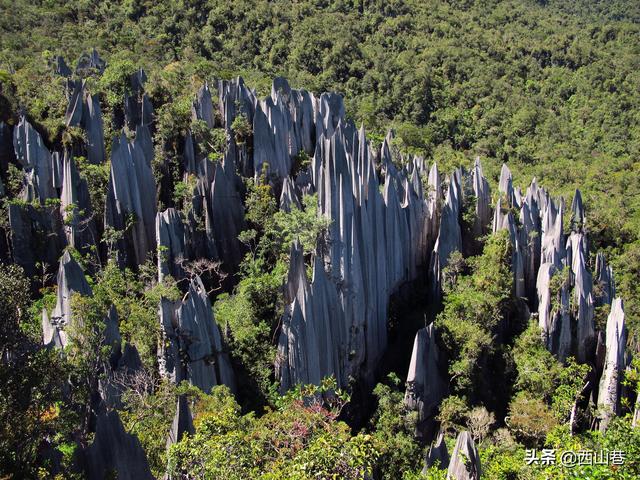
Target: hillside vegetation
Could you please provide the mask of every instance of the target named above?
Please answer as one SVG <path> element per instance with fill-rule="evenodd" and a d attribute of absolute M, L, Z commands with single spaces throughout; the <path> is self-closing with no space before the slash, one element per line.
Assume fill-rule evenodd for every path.
<path fill-rule="evenodd" d="M 457 433 L 468 430 L 479 450 L 483 479 L 603 478 L 630 479 L 640 476 L 640 430 L 633 419 L 640 364 L 636 358 L 621 377 L 621 412 L 604 433 L 592 429 L 597 407 L 581 393 L 591 372 L 587 363 L 560 362 L 543 346 L 537 322 L 526 317 L 527 307 L 513 292 L 512 245 L 504 231 L 476 238 L 467 257 L 453 256 L 443 274 L 443 305 L 393 298 L 388 329 L 402 360 L 392 359 L 376 386 L 340 389 L 335 379 L 325 378 L 320 385 L 279 391 L 274 365 L 286 299 L 283 291 L 294 256 L 291 243 L 299 240 L 303 278 L 312 274 L 311 255 L 331 223 L 318 213 L 318 194 L 300 196 L 300 207 L 284 211 L 265 171 L 237 180 L 244 228 L 237 237 L 243 248 L 233 271 L 221 272 L 215 262 L 192 264 L 184 279 L 157 278 L 158 249 L 133 268 L 119 266 L 112 249 L 130 225 L 120 233 L 104 228 L 111 161 L 95 165 L 77 154 L 78 175 L 86 182 L 101 245 L 83 252 L 67 248 L 94 296 L 68 299 L 81 322 L 63 352 L 42 347 L 42 315 L 56 306 L 56 265 L 37 264 L 33 276 L 14 265 L 0 262 L 0 478 L 82 478 L 82 456 L 95 439 L 95 400 L 111 355 L 100 336 L 106 314 L 113 305 L 119 317 L 119 341 L 137 350 L 140 376 L 123 385 L 117 411 L 126 433 L 136 435 L 155 477 L 293 480 L 320 478 L 425 480 L 446 478 L 437 466 L 422 470 L 429 445 L 419 433 L 421 419 L 407 407 L 403 385 L 411 351 L 406 351 L 425 312 L 434 323 L 447 371 L 447 394 L 438 407 L 437 421 L 451 454 Z M 153 157 L 150 167 L 157 186 L 158 211 L 174 207 L 184 219 L 192 212 L 196 175 L 183 172 L 185 137 L 193 135 L 197 155 L 221 166 L 228 142 L 223 129 L 192 118 L 192 101 L 203 84 L 240 77 L 262 97 L 269 95 L 274 77 L 286 77 L 292 87 L 319 93 L 334 91 L 343 95 L 347 118 L 364 127 L 378 152 L 389 130 L 394 163 L 401 169 L 416 154 L 448 176 L 459 166 L 470 172 L 479 156 L 496 204 L 501 165 L 509 165 L 515 186 L 525 191 L 532 177 L 569 206 L 578 187 L 585 204 L 590 270 L 595 270 L 595 253 L 604 252 L 615 273 L 616 296 L 624 298 L 628 354 L 640 356 L 640 3 L 632 0 L 485 0 L 352 0 L 252 1 L 140 0 L 0 1 L 0 122 L 14 127 L 24 113 L 50 151 L 82 151 L 86 138 L 80 128 L 65 126 L 66 80 L 54 72 L 54 57 L 63 56 L 73 71 L 76 59 L 95 47 L 107 64 L 103 74 L 85 74 L 86 91 L 99 96 L 107 160 L 124 125 L 129 136 L 122 99 L 132 93 L 131 78 L 142 67 L 147 75 L 144 91 L 153 106 Z M 236 389 L 218 386 L 208 393 L 184 382 L 176 385 L 159 374 L 159 303 L 193 300 L 188 279 L 203 277 L 204 293 L 237 379 Z M 625 451 L 625 465 L 585 465 L 576 469 L 526 463 L 528 449 Z M 8 205 L 19 204 L 24 174 L 0 144 L 0 233 L 8 234 Z M 178 401 L 187 400 L 193 413 L 193 431 L 167 449 L 167 437 Z M 239 113 L 232 125 L 235 144 L 250 146 L 253 126 Z M 312 162 L 303 149 L 295 158 L 296 175 Z M 470 232 L 474 214 L 467 204 L 460 217 Z M 609 310 L 597 310 L 596 326 L 603 331 Z M 561 275 L 551 288 L 557 297 L 568 282 Z M 58 198 L 47 198 L 40 211 L 60 207 Z M 574 419 L 579 404 L 585 416 Z"/>

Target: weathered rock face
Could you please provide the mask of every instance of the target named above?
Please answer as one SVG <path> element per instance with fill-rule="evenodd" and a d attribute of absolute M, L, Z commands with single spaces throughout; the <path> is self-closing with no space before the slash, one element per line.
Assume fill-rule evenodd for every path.
<path fill-rule="evenodd" d="M 91 207 L 89 193 L 86 181 L 80 177 L 74 161 L 70 155 L 66 155 L 63 161 L 63 169 L 60 214 L 64 220 L 64 229 L 67 241 L 67 244 L 81 251 L 85 251 L 88 246 L 95 245 L 98 241 L 94 224 L 91 213 Z"/>
<path fill-rule="evenodd" d="M 187 259 L 185 244 L 185 231 L 183 223 L 178 213 L 175 209 L 171 208 L 162 212 L 158 212 L 156 219 L 156 237 L 158 256 L 158 266 L 159 282 L 162 282 L 165 276 L 170 275 L 176 280 L 180 280 L 185 274 L 181 263 Z"/>
<path fill-rule="evenodd" d="M 148 133 L 145 127 L 141 127 L 137 130 L 136 139 L 130 143 L 123 134 L 114 140 L 112 148 L 111 161 L 111 172 L 107 192 L 107 199 L 105 215 L 105 225 L 119 231 L 126 231 L 125 238 L 118 243 L 121 264 L 139 265 L 145 261 L 148 253 L 154 249 L 156 206 L 156 186 L 148 155 L 148 145 L 146 140 Z M 131 223 L 131 229 L 127 228 Z"/>
<path fill-rule="evenodd" d="M 476 197 L 476 206 L 475 210 L 476 216 L 473 227 L 473 234 L 476 238 L 485 235 L 488 231 L 488 227 L 491 217 L 491 191 L 487 180 L 484 176 L 479 158 L 476 158 L 472 175 L 472 183 L 474 196 Z"/>
<path fill-rule="evenodd" d="M 125 120 L 130 129 L 134 129 L 139 126 L 150 126 L 153 120 L 153 110 L 148 94 L 137 91 L 131 96 L 125 94 L 124 103 Z"/>
<path fill-rule="evenodd" d="M 137 437 L 126 432 L 121 422 L 117 411 L 108 411 L 98 415 L 95 437 L 93 442 L 84 452 L 85 471 L 88 479 L 93 480 L 101 480 L 116 473 L 118 479 L 127 480 L 153 479 L 144 451 Z"/>
<path fill-rule="evenodd" d="M 91 296 L 92 292 L 81 268 L 67 250 L 60 260 L 57 278 L 57 303 L 50 317 L 43 311 L 43 330 L 44 336 L 43 341 L 45 345 L 54 345 L 58 347 L 65 347 L 67 344 L 67 336 L 63 329 L 74 321 L 71 309 L 71 303 L 73 295 L 77 294 L 85 296 Z"/>
<path fill-rule="evenodd" d="M 564 207 L 562 203 L 558 209 L 552 199 L 548 199 L 542 214 L 542 234 L 541 257 L 541 263 L 552 263 L 560 267 L 566 255 L 563 228 L 563 213 Z"/>
<path fill-rule="evenodd" d="M 519 203 L 513 185 L 512 175 L 510 170 L 505 163 L 503 164 L 501 170 L 499 182 L 499 191 L 504 198 L 508 207 L 519 207 Z"/>
<path fill-rule="evenodd" d="M 215 114 L 213 106 L 211 93 L 208 85 L 206 82 L 198 91 L 192 105 L 192 116 L 194 120 L 200 120 L 205 122 L 209 128 L 214 128 L 216 125 L 215 118 Z"/>
<path fill-rule="evenodd" d="M 586 248 L 586 241 L 583 234 L 573 232 L 567 243 L 567 263 L 570 263 L 572 273 L 573 287 L 573 296 L 574 304 L 577 305 L 576 319 L 577 327 L 577 336 L 576 340 L 578 361 L 585 362 L 591 358 L 595 344 L 594 305 L 592 294 L 592 277 L 586 266 L 586 259 L 588 255 Z"/>
<path fill-rule="evenodd" d="M 582 198 L 580 190 L 576 189 L 572 202 L 572 206 L 571 208 L 572 212 L 571 219 L 571 229 L 576 232 L 583 232 L 585 221 L 585 213 L 583 205 Z"/>
<path fill-rule="evenodd" d="M 601 414 L 600 419 L 600 431 L 606 430 L 611 418 L 619 413 L 620 405 L 620 384 L 625 366 L 624 358 L 627 336 L 623 303 L 620 298 L 615 298 L 612 303 L 606 326 L 606 356 L 603 374 L 600 380 L 598 399 L 598 408 Z"/>
<path fill-rule="evenodd" d="M 180 395 L 177 400 L 176 411 L 167 439 L 167 448 L 176 443 L 180 442 L 185 435 L 193 435 L 195 432 L 191 413 L 186 396 Z"/>
<path fill-rule="evenodd" d="M 202 160 L 198 165 L 197 182 L 193 192 L 192 207 L 188 213 L 185 228 L 188 240 L 189 258 L 205 258 L 221 261 L 225 271 L 230 272 L 235 271 L 243 257 L 245 249 L 238 239 L 239 234 L 245 227 L 244 208 L 239 190 L 241 182 L 235 171 L 233 160 L 227 153 L 222 163 L 218 162 L 215 166 L 207 159 Z"/>
<path fill-rule="evenodd" d="M 479 480 L 481 477 L 481 471 L 480 458 L 476 447 L 471 436 L 468 432 L 464 431 L 459 434 L 453 451 L 451 457 L 447 474 L 447 479 L 464 480 Z"/>
<path fill-rule="evenodd" d="M 435 339 L 435 327 L 433 323 L 427 327 L 419 330 L 416 335 L 414 342 L 412 355 L 406 382 L 406 391 L 404 401 L 408 408 L 419 411 L 419 420 L 421 424 L 432 418 L 439 404 L 446 394 L 446 383 L 442 377 L 439 351 Z"/>
<path fill-rule="evenodd" d="M 211 184 L 211 192 L 210 215 L 212 235 L 216 245 L 216 249 L 220 259 L 233 269 L 239 264 L 243 256 L 243 248 L 237 237 L 244 228 L 244 207 L 237 189 L 237 179 L 233 164 L 230 160 L 216 164 L 214 178 Z"/>
<path fill-rule="evenodd" d="M 525 274 L 524 265 L 525 261 L 521 241 L 522 237 L 516 225 L 513 213 L 509 210 L 503 208 L 502 199 L 498 199 L 494 213 L 493 228 L 493 232 L 495 233 L 501 230 L 507 230 L 512 246 L 512 253 L 511 266 L 513 274 L 514 293 L 518 297 L 524 297 L 526 293 L 525 288 Z"/>
<path fill-rule="evenodd" d="M 428 468 L 432 467 L 437 463 L 440 469 L 447 469 L 449 465 L 449 457 L 445 441 L 444 432 L 441 431 L 434 442 L 433 442 L 425 459 L 425 465 L 422 472 L 423 474 L 427 473 Z"/>
<path fill-rule="evenodd" d="M 65 245 L 65 237 L 59 208 L 55 206 L 37 207 L 30 204 L 24 205 L 11 202 L 9 206 L 9 218 L 11 253 L 13 261 L 22 267 L 28 276 L 34 275 L 36 270 L 36 262 L 43 262 L 50 266 L 56 264 Z"/>
<path fill-rule="evenodd" d="M 43 206 L 47 198 L 57 198 L 58 194 L 54 186 L 54 179 L 53 172 L 52 157 L 49 151 L 46 147 L 40 135 L 23 116 L 16 127 L 14 128 L 13 139 L 15 154 L 18 161 L 22 166 L 26 173 L 26 186 L 21 196 L 23 200 L 28 201 L 39 200 Z"/>
<path fill-rule="evenodd" d="M 315 98 L 308 91 L 291 89 L 287 81 L 282 78 L 276 78 L 273 83 L 271 96 L 255 102 L 255 111 L 253 115 L 253 168 L 256 175 L 262 174 L 264 166 L 268 164 L 268 178 L 278 182 L 290 174 L 293 158 L 301 151 L 312 154 L 316 145 L 317 123 L 317 106 Z"/>
<path fill-rule="evenodd" d="M 286 177 L 284 180 L 279 202 L 280 210 L 287 212 L 290 212 L 292 207 L 299 209 L 301 209 L 301 204 L 297 194 L 296 189 L 291 177 Z"/>
<path fill-rule="evenodd" d="M 69 78 L 72 74 L 72 71 L 68 66 L 62 56 L 57 55 L 53 59 L 52 63 L 53 63 L 54 72 L 58 75 Z"/>
<path fill-rule="evenodd" d="M 372 380 L 374 370 L 387 344 L 386 321 L 389 297 L 402 283 L 417 277 L 420 270 L 428 265 L 429 252 L 436 238 L 440 182 L 436 168 L 432 168 L 430 178 L 433 187 L 426 199 L 420 177 L 427 174 L 424 162 L 414 158 L 399 170 L 392 162 L 388 139 L 383 144 L 379 154 L 384 183 L 382 190 L 371 150 L 363 129 L 358 132 L 352 124 L 344 120 L 344 108 L 340 96 L 322 95 L 316 107 L 315 131 L 317 138 L 311 169 L 311 185 L 308 191 L 317 191 L 319 212 L 331 221 L 327 237 L 316 249 L 313 282 L 309 285 L 303 275 L 295 272 L 305 272 L 295 248 L 291 256 L 290 276 L 285 288 L 289 302 L 279 342 L 279 353 L 276 366 L 283 390 L 299 382 L 311 382 L 328 375 L 334 375 L 340 385 L 346 385 L 349 377 Z M 308 185 L 307 173 L 302 173 L 304 180 L 296 179 L 296 185 Z M 319 350 L 320 364 L 314 361 Z M 256 109 L 255 125 L 260 114 Z M 285 185 L 283 191 L 288 192 L 290 186 Z"/>
<path fill-rule="evenodd" d="M 244 115 L 249 123 L 252 124 L 257 101 L 255 92 L 247 87 L 241 77 L 228 81 L 222 80 L 218 81 L 219 108 L 224 127 L 230 129 L 235 119 L 238 115 Z M 253 173 L 245 175 L 253 177 Z"/>
<path fill-rule="evenodd" d="M 86 93 L 84 100 L 83 127 L 87 136 L 86 149 L 87 147 L 87 157 L 90 163 L 95 164 L 103 164 L 105 160 L 104 134 L 101 110 L 98 95 L 91 95 Z"/>
<path fill-rule="evenodd" d="M 197 276 L 191 281 L 185 301 L 174 304 L 164 299 L 160 306 L 160 320 L 165 340 L 159 352 L 159 360 L 162 374 L 178 383 L 182 380 L 186 380 L 208 393 L 214 385 L 224 384 L 235 390 L 235 379 L 229 358 L 223 347 L 220 332 L 214 320 L 210 301 L 200 278 Z"/>
<path fill-rule="evenodd" d="M 608 266 L 605 258 L 603 252 L 599 252 L 596 256 L 595 277 L 594 288 L 597 284 L 598 289 L 595 298 L 596 307 L 597 306 L 608 304 L 610 305 L 615 295 L 615 285 L 612 267 Z"/>
<path fill-rule="evenodd" d="M 448 264 L 449 258 L 454 251 L 462 252 L 462 238 L 459 220 L 462 203 L 462 192 L 456 175 L 455 174 L 450 177 L 444 205 L 442 210 L 437 239 L 432 253 L 430 270 L 432 282 L 432 291 L 433 295 L 439 297 L 441 289 L 441 275 L 442 271 Z"/>

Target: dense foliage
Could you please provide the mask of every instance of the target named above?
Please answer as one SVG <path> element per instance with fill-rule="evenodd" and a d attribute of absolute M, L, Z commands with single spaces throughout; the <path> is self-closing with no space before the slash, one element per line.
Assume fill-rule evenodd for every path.
<path fill-rule="evenodd" d="M 87 75 L 87 91 L 101 95 L 107 153 L 123 119 L 122 102 L 131 75 L 142 65 L 149 76 L 145 89 L 154 105 L 154 174 L 163 188 L 162 207 L 175 206 L 186 216 L 196 178 L 179 174 L 182 135 L 190 128 L 202 155 L 219 162 L 227 144 L 224 130 L 191 120 L 192 95 L 204 81 L 240 75 L 263 96 L 268 93 L 273 76 L 285 75 L 293 85 L 317 92 L 332 90 L 344 93 L 348 116 L 366 127 L 376 141 L 390 128 L 395 129 L 394 151 L 420 153 L 447 172 L 481 155 L 488 178 L 495 186 L 501 162 L 507 162 L 518 182 L 536 175 L 538 182 L 569 201 L 578 185 L 585 201 L 592 253 L 603 249 L 614 264 L 618 294 L 625 298 L 630 351 L 638 351 L 640 319 L 640 6 L 633 0 L 386 1 L 380 0 L 314 0 L 271 2 L 264 0 L 14 1 L 0 0 L 0 121 L 14 124 L 23 108 L 49 147 L 72 149 L 83 136 L 79 128 L 65 128 L 64 80 L 52 72 L 52 55 L 62 54 L 69 61 L 95 46 L 108 63 L 102 76 Z M 416 414 L 405 409 L 400 379 L 407 371 L 397 371 L 373 390 L 370 421 L 354 427 L 344 409 L 350 401 L 327 380 L 321 389 L 302 387 L 282 398 L 273 377 L 274 346 L 283 308 L 282 287 L 292 240 L 301 242 L 306 260 L 328 223 L 317 215 L 316 196 L 305 196 L 302 207 L 281 213 L 272 187 L 261 177 L 244 185 L 247 228 L 239 235 L 247 253 L 232 281 L 223 282 L 212 273 L 215 315 L 240 381 L 236 399 L 222 386 L 206 394 L 184 385 L 174 386 L 157 378 L 156 352 L 160 338 L 157 309 L 160 298 L 180 299 L 182 286 L 169 278 L 158 284 L 152 259 L 135 272 L 96 262 L 97 252 L 73 253 L 86 271 L 94 296 L 74 299 L 74 308 L 82 322 L 64 353 L 39 348 L 41 310 L 55 304 L 55 290 L 51 285 L 54 266 L 39 264 L 39 274 L 28 280 L 17 266 L 0 266 L 0 475 L 45 479 L 52 470 L 69 479 L 77 469 L 77 451 L 91 442 L 92 398 L 110 352 L 101 342 L 104 317 L 112 304 L 118 313 L 123 341 L 137 347 L 144 373 L 125 387 L 120 413 L 125 429 L 140 438 L 154 474 L 161 478 L 166 469 L 193 477 L 285 479 L 337 478 L 426 479 L 445 478 L 436 467 L 421 474 L 426 447 L 415 435 Z M 589 371 L 571 359 L 562 365 L 543 347 L 536 323 L 526 324 L 523 303 L 513 297 L 509 239 L 502 233 L 482 240 L 472 258 L 455 254 L 444 274 L 445 298 L 436 320 L 439 344 L 447 360 L 449 396 L 440 405 L 438 418 L 451 452 L 456 432 L 468 429 L 479 446 L 484 478 L 639 478 L 640 429 L 632 427 L 630 399 L 640 376 L 637 362 L 626 374 L 624 417 L 614 420 L 605 435 L 584 428 L 572 433 L 571 414 Z M 624 450 L 625 465 L 563 468 L 557 465 L 526 465 L 525 449 Z M 109 168 L 75 157 L 83 180 L 87 180 L 94 218 L 102 219 Z M 166 450 L 165 443 L 178 395 L 187 395 L 195 415 L 196 433 Z M 16 166 L 0 171 L 3 230 L 6 201 L 14 201 L 23 180 Z M 232 125 L 236 142 L 251 148 L 251 127 L 240 115 Z M 107 251 L 118 233 L 106 231 L 102 236 Z M 297 168 L 310 161 L 301 154 Z M 574 420 L 584 427 L 590 418 Z"/>

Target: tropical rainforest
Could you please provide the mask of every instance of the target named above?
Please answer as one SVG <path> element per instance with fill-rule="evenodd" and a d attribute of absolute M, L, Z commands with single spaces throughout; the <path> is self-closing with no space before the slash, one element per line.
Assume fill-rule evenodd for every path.
<path fill-rule="evenodd" d="M 370 0 L 212 0 L 0 1 L 0 478 L 241 479 L 639 479 L 640 473 L 640 3 L 630 0 Z"/>

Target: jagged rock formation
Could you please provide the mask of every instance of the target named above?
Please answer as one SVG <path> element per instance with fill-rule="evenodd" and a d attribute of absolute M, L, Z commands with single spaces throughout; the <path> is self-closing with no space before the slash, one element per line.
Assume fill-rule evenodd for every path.
<path fill-rule="evenodd" d="M 509 233 L 509 237 L 512 248 L 512 255 L 511 264 L 513 275 L 514 294 L 518 297 L 524 297 L 526 293 L 525 288 L 524 256 L 522 252 L 521 240 L 521 236 L 518 231 L 513 213 L 508 209 L 504 209 L 502 204 L 503 200 L 499 198 L 496 205 L 493 222 L 493 232 L 495 233 L 501 230 L 505 230 Z"/>
<path fill-rule="evenodd" d="M 177 400 L 176 411 L 167 439 L 167 448 L 176 443 L 180 442 L 186 434 L 193 435 L 195 432 L 191 413 L 187 399 L 184 395 L 180 395 Z"/>
<path fill-rule="evenodd" d="M 13 140 L 16 157 L 26 172 L 25 187 L 21 195 L 23 200 L 29 202 L 37 199 L 43 205 L 48 198 L 58 198 L 54 185 L 52 158 L 40 135 L 23 116 L 15 127 L 13 134 Z"/>
<path fill-rule="evenodd" d="M 117 242 L 121 264 L 142 264 L 147 258 L 147 254 L 154 249 L 156 206 L 156 188 L 154 176 L 151 170 L 149 153 L 146 138 L 148 134 L 146 127 L 139 127 L 134 142 L 129 142 L 123 133 L 118 138 L 114 139 L 111 156 L 111 172 L 107 192 L 107 200 L 105 216 L 105 225 L 117 231 L 125 231 L 125 237 Z"/>
<path fill-rule="evenodd" d="M 290 303 L 286 308 L 279 340 L 276 364 L 276 376 L 280 379 L 282 392 L 297 384 L 319 383 L 323 377 L 333 374 L 340 374 L 344 369 L 346 333 L 343 325 L 339 324 L 338 295 L 327 275 L 320 257 L 316 256 L 314 263 L 312 283 L 308 282 L 300 244 L 294 244 L 291 253 L 291 265 L 285 290 L 285 300 Z"/>
<path fill-rule="evenodd" d="M 425 464 L 422 473 L 426 474 L 428 469 L 437 463 L 440 469 L 447 469 L 449 465 L 449 457 L 446 445 L 444 432 L 440 431 L 436 439 L 432 444 L 425 459 Z"/>
<path fill-rule="evenodd" d="M 479 158 L 476 158 L 472 174 L 473 193 L 476 198 L 475 220 L 473 227 L 473 234 L 475 238 L 480 237 L 486 234 L 488 230 L 488 225 L 491 218 L 491 193 L 488 181 L 484 176 L 481 164 Z"/>
<path fill-rule="evenodd" d="M 36 274 L 36 263 L 40 262 L 52 267 L 56 264 L 66 243 L 59 208 L 55 206 L 38 207 L 31 204 L 24 204 L 10 201 L 8 209 L 12 260 L 24 269 L 26 274 L 30 276 Z"/>
<path fill-rule="evenodd" d="M 107 477 L 115 474 L 120 480 L 136 480 L 153 479 L 144 451 L 137 437 L 126 432 L 121 422 L 117 411 L 108 411 L 98 415 L 96 431 L 94 441 L 84 452 L 85 469 L 88 480 L 102 480 Z"/>
<path fill-rule="evenodd" d="M 625 366 L 625 352 L 627 336 L 623 303 L 621 299 L 615 298 L 612 304 L 606 327 L 606 356 L 603 374 L 600 381 L 598 397 L 598 408 L 600 412 L 600 430 L 605 431 L 613 415 L 617 415 L 620 410 L 620 384 Z"/>
<path fill-rule="evenodd" d="M 183 223 L 179 215 L 175 209 L 171 208 L 162 212 L 158 212 L 156 219 L 156 237 L 158 256 L 158 271 L 159 277 L 158 281 L 162 282 L 165 276 L 170 275 L 175 279 L 179 280 L 183 277 L 184 273 L 182 262 L 187 259 L 185 243 L 185 232 Z"/>
<path fill-rule="evenodd" d="M 224 265 L 224 270 L 228 272 L 234 271 L 244 256 L 244 247 L 238 239 L 238 235 L 245 227 L 244 208 L 239 191 L 240 180 L 235 171 L 235 164 L 229 150 L 222 162 L 218 162 L 215 166 L 207 159 L 202 160 L 198 165 L 197 182 L 193 192 L 192 205 L 187 216 L 186 232 L 190 258 L 205 258 L 221 261 Z"/>
<path fill-rule="evenodd" d="M 408 408 L 419 411 L 419 430 L 421 424 L 432 418 L 439 404 L 446 394 L 446 383 L 440 372 L 441 364 L 439 352 L 435 338 L 435 327 L 432 322 L 428 327 L 419 330 L 416 335 L 406 382 L 406 391 L 404 401 Z"/>
<path fill-rule="evenodd" d="M 87 247 L 97 243 L 97 237 L 94 224 L 91 215 L 91 208 L 88 188 L 85 180 L 81 178 L 73 160 L 70 155 L 66 155 L 63 161 L 62 190 L 60 200 L 61 200 L 60 213 L 64 221 L 64 229 L 68 245 L 82 251 Z"/>
<path fill-rule="evenodd" d="M 300 201 L 296 192 L 296 188 L 290 176 L 284 179 L 282 191 L 279 201 L 280 210 L 287 212 L 291 211 L 292 206 L 298 209 L 301 209 L 301 205 Z"/>
<path fill-rule="evenodd" d="M 597 287 L 595 294 L 595 299 L 596 306 L 607 304 L 610 305 L 615 295 L 615 286 L 612 267 L 608 266 L 605 258 L 603 252 L 599 252 L 596 256 L 594 289 Z"/>
<path fill-rule="evenodd" d="M 358 132 L 352 124 L 344 121 L 344 107 L 340 96 L 324 95 L 320 97 L 315 126 L 317 143 L 311 167 L 312 189 L 318 192 L 318 211 L 331 221 L 325 240 L 319 244 L 315 255 L 313 282 L 308 284 L 295 247 L 292 252 L 290 274 L 285 290 L 290 292 L 278 346 L 277 372 L 284 390 L 297 383 L 334 375 L 340 385 L 346 385 L 349 377 L 371 379 L 377 363 L 387 344 L 386 320 L 389 297 L 402 283 L 416 277 L 418 269 L 427 266 L 428 246 L 436 235 L 430 229 L 432 218 L 426 215 L 436 211 L 434 195 L 425 200 L 419 176 L 426 173 L 417 161 L 401 171 L 392 164 L 388 141 L 383 142 L 380 152 L 380 164 L 384 173 L 384 187 L 382 192 L 372 153 L 363 129 Z M 310 359 L 319 351 L 325 358 L 319 362 Z M 413 180 L 408 169 L 417 170 Z M 437 177 L 437 170 L 432 170 L 432 180 Z"/>
<path fill-rule="evenodd" d="M 200 277 L 196 276 L 190 283 L 187 297 L 181 302 L 173 303 L 163 298 L 160 307 L 160 320 L 164 338 L 158 353 L 161 374 L 177 383 L 186 380 L 208 393 L 214 385 L 224 384 L 235 390 L 235 381 L 229 358 L 223 347 L 220 332 L 214 319 L 210 301 Z"/>
<path fill-rule="evenodd" d="M 468 432 L 464 431 L 459 434 L 457 438 L 456 444 L 452 453 L 447 474 L 447 479 L 464 480 L 479 480 L 481 477 L 481 468 L 479 455 L 475 444 L 471 436 Z"/>
<path fill-rule="evenodd" d="M 64 348 L 67 344 L 67 336 L 64 330 L 66 326 L 71 324 L 74 320 L 71 309 L 71 303 L 73 295 L 77 294 L 85 296 L 91 296 L 92 292 L 90 287 L 79 264 L 73 258 L 67 250 L 60 260 L 57 278 L 57 300 L 55 308 L 50 316 L 43 312 L 43 341 L 45 345 L 53 345 Z"/>
<path fill-rule="evenodd" d="M 206 82 L 198 91 L 195 99 L 192 105 L 192 117 L 196 120 L 200 120 L 206 123 L 208 128 L 213 128 L 216 126 L 216 122 L 211 93 L 208 85 Z"/>
<path fill-rule="evenodd" d="M 462 193 L 460 183 L 459 185 L 460 172 L 452 174 L 449 180 L 444 205 L 442 210 L 437 239 L 432 254 L 430 271 L 432 282 L 432 294 L 439 297 L 441 288 L 441 276 L 443 269 L 447 266 L 450 257 L 455 251 L 462 252 L 462 237 L 459 218 L 462 206 Z"/>

